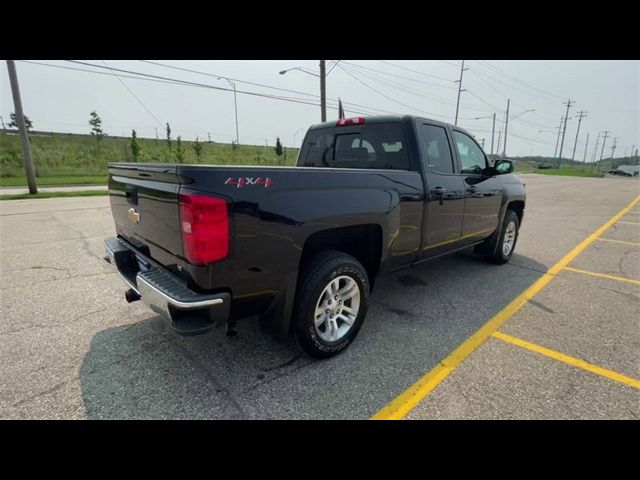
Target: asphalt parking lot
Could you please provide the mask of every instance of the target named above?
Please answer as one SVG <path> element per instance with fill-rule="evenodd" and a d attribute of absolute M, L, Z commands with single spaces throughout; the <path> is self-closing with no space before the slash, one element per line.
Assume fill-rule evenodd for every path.
<path fill-rule="evenodd" d="M 259 332 L 257 318 L 238 323 L 239 336 L 227 338 L 221 327 L 202 337 L 181 337 L 168 330 L 163 321 L 140 303 L 126 304 L 122 280 L 103 260 L 102 238 L 113 234 L 114 228 L 106 196 L 0 202 L 0 418 L 162 418 L 259 419 L 267 418 L 334 419 L 401 418 L 422 419 L 455 418 L 640 418 L 640 206 L 637 202 L 557 272 L 548 273 L 572 251 L 632 203 L 640 193 L 639 179 L 557 177 L 531 174 L 522 176 L 529 196 L 523 226 L 513 260 L 505 266 L 490 265 L 467 251 L 381 278 L 373 294 L 371 308 L 359 336 L 346 352 L 326 361 L 314 361 Z M 438 377 L 428 377 L 496 316 L 502 323 L 482 341 L 473 344 Z M 504 310 L 518 298 L 544 282 L 515 312 Z M 419 384 L 427 376 L 429 386 Z"/>

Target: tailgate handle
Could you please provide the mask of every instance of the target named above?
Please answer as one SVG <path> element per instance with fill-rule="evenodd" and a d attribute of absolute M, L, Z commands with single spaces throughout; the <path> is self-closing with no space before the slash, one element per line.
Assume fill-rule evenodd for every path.
<path fill-rule="evenodd" d="M 135 186 L 131 186 L 127 185 L 125 189 L 125 195 L 128 203 L 133 205 L 137 205 L 138 203 L 138 198 L 137 189 Z"/>

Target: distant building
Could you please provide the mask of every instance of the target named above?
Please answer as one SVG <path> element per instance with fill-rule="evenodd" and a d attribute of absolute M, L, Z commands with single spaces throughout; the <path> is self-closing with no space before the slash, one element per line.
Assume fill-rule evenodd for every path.
<path fill-rule="evenodd" d="M 636 176 L 640 175 L 640 165 L 619 165 L 618 169 Z"/>

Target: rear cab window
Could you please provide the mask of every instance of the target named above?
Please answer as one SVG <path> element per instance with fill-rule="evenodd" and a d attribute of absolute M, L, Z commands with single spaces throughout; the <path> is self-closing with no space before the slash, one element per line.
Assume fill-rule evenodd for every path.
<path fill-rule="evenodd" d="M 309 131 L 302 147 L 298 161 L 298 166 L 311 167 L 376 169 L 411 170 L 407 145 L 402 125 L 397 123 L 379 123 L 342 127 L 313 129 Z"/>

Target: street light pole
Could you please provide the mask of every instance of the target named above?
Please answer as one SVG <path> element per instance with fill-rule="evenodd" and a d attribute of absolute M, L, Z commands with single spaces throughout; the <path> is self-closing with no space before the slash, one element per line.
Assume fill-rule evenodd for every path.
<path fill-rule="evenodd" d="M 506 151 L 507 137 L 507 133 L 509 117 L 509 113 L 510 99 L 507 100 L 507 105 L 505 121 L 505 125 L 504 144 L 502 156 L 504 158 L 506 158 Z"/>
<path fill-rule="evenodd" d="M 282 70 L 278 74 L 283 75 L 292 70 L 298 70 L 313 76 L 320 78 L 320 89 L 321 111 L 321 121 L 325 122 L 326 120 L 326 61 L 325 60 L 320 60 L 319 67 L 320 71 L 320 75 L 308 71 L 300 67 L 296 67 Z M 334 67 L 339 62 L 335 62 Z"/>
<path fill-rule="evenodd" d="M 495 125 L 496 114 L 494 111 L 493 116 L 492 130 L 491 147 L 491 154 L 493 157 L 494 147 L 494 143 Z"/>

